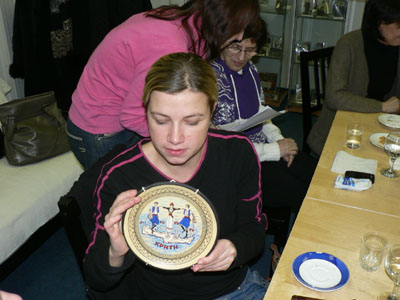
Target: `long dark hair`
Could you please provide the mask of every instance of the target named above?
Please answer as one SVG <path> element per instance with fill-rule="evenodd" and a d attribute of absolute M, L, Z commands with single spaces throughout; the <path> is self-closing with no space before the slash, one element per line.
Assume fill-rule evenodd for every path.
<path fill-rule="evenodd" d="M 244 30 L 249 26 L 253 27 L 260 13 L 260 8 L 258 0 L 190 0 L 182 6 L 170 5 L 172 6 L 163 6 L 150 11 L 145 15 L 155 18 L 165 20 L 174 20 L 181 19 L 182 25 L 186 31 L 191 40 L 191 46 L 190 51 L 200 55 L 205 55 L 208 60 L 216 59 L 219 56 L 221 47 L 228 39 Z M 194 27 L 197 32 L 198 39 L 192 30 L 188 20 L 193 16 Z"/>
<path fill-rule="evenodd" d="M 380 34 L 379 26 L 382 24 L 390 24 L 397 23 L 400 25 L 400 0 L 368 0 L 365 6 L 362 24 L 362 32 L 364 36 L 373 39 L 384 41 L 384 37 Z"/>
<path fill-rule="evenodd" d="M 269 37 L 267 26 L 266 22 L 260 17 L 259 17 L 254 25 L 255 26 L 248 26 L 244 32 L 243 39 L 243 40 L 248 38 L 252 40 L 252 42 L 256 43 L 257 47 L 257 51 L 259 51 L 266 42 L 268 41 Z"/>

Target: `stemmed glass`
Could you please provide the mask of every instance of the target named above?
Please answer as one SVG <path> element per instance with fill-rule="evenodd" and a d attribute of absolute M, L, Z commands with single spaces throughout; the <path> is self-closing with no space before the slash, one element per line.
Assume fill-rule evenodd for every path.
<path fill-rule="evenodd" d="M 385 292 L 379 295 L 378 300 L 400 300 L 400 244 L 394 244 L 390 249 L 385 259 L 385 269 L 387 274 L 394 282 L 394 287 L 392 292 Z"/>
<path fill-rule="evenodd" d="M 392 178 L 398 177 L 400 175 L 393 169 L 395 161 L 399 156 L 400 158 L 400 132 L 392 132 L 387 135 L 384 147 L 385 150 L 388 154 L 390 158 L 390 168 L 381 170 L 381 174 L 387 177 Z"/>

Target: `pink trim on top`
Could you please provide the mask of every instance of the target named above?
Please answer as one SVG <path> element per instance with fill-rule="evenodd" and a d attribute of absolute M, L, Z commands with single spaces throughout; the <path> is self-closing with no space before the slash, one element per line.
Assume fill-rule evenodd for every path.
<path fill-rule="evenodd" d="M 207 138 L 205 143 L 204 150 L 201 160 L 198 165 L 191 177 L 186 181 L 184 182 L 179 182 L 182 183 L 186 183 L 193 179 L 193 178 L 197 173 L 202 165 L 205 159 L 208 147 L 208 138 Z M 142 149 L 141 151 L 143 154 L 143 156 L 150 165 L 160 174 L 166 178 L 170 181 L 172 180 L 176 181 L 175 179 L 170 177 L 163 172 L 150 161 L 144 153 Z M 140 146 L 141 148 L 141 145 Z"/>
<path fill-rule="evenodd" d="M 257 158 L 257 162 L 259 167 L 259 192 L 255 195 L 252 197 L 248 199 L 241 199 L 244 201 L 252 201 L 256 199 L 257 198 L 259 199 L 257 205 L 257 214 L 255 217 L 259 223 L 260 222 L 261 222 L 262 217 L 264 217 L 266 221 L 266 229 L 265 227 L 266 231 L 268 227 L 268 219 L 265 213 L 262 212 L 262 195 L 261 168 L 261 164 L 259 158 L 259 157 L 253 144 L 250 139 L 246 136 L 236 134 L 232 133 L 234 134 L 228 136 L 216 133 L 209 132 L 208 134 L 211 136 L 226 139 L 237 138 L 247 140 L 251 146 Z"/>
<path fill-rule="evenodd" d="M 100 178 L 102 177 L 104 168 L 108 165 L 110 164 L 116 159 L 127 152 L 133 150 L 138 144 L 141 149 L 141 144 L 146 141 L 147 141 L 151 140 L 149 138 L 145 138 L 141 140 L 136 144 L 129 148 L 128 148 L 117 155 L 108 162 L 103 165 L 99 176 L 97 180 L 95 188 L 93 193 L 93 197 L 96 195 Z"/>
<path fill-rule="evenodd" d="M 97 237 L 98 230 L 105 230 L 104 226 L 100 225 L 99 221 L 102 216 L 101 208 L 102 202 L 100 195 L 101 190 L 104 186 L 105 181 L 109 178 L 110 174 L 116 169 L 124 165 L 132 162 L 144 156 L 142 152 L 137 155 L 127 160 L 123 161 L 109 169 L 106 174 L 101 181 L 101 184 L 96 191 L 98 200 L 97 208 L 98 214 L 96 218 L 96 225 L 93 236 L 93 239 L 86 250 L 86 254 L 88 254 L 90 250 L 91 247 L 95 244 Z M 141 144 L 141 142 L 132 147 L 129 149 L 133 149 L 136 145 Z M 124 153 L 129 150 L 128 148 Z"/>

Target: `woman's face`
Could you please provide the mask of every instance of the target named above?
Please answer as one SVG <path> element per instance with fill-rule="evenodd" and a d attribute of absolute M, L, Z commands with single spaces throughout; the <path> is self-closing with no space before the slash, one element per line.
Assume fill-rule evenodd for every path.
<path fill-rule="evenodd" d="M 400 24 L 396 23 L 393 23 L 389 24 L 381 24 L 379 27 L 380 32 L 382 36 L 383 36 L 385 40 L 380 42 L 384 44 L 384 45 L 395 46 L 400 46 Z"/>
<path fill-rule="evenodd" d="M 156 151 L 156 161 L 169 167 L 197 167 L 202 157 L 204 150 L 209 126 L 211 119 L 211 111 L 208 103 L 208 97 L 203 93 L 186 90 L 177 94 L 172 94 L 156 91 L 152 92 L 147 110 L 147 113 L 150 135 L 154 147 Z"/>
<path fill-rule="evenodd" d="M 257 52 L 257 47 L 256 43 L 252 42 L 249 38 L 237 43 L 233 43 L 224 49 L 221 53 L 222 58 L 230 69 L 237 72 L 241 70 Z"/>

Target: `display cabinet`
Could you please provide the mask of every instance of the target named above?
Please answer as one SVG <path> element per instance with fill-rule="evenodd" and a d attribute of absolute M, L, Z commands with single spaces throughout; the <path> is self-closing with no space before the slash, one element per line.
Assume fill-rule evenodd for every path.
<path fill-rule="evenodd" d="M 302 102 L 301 90 L 300 63 L 299 54 L 303 51 L 311 51 L 317 49 L 334 46 L 340 37 L 344 34 L 347 11 L 348 0 L 298 0 L 296 4 L 295 19 L 293 30 L 293 51 L 291 59 L 290 78 L 289 91 L 290 89 L 289 107 L 300 107 Z M 311 86 L 311 92 L 315 88 Z"/>
<path fill-rule="evenodd" d="M 301 106 L 301 83 L 299 63 L 299 52 L 308 51 L 324 47 L 334 46 L 339 38 L 344 34 L 346 18 L 348 7 L 348 0 L 260 0 L 262 18 L 266 21 L 271 39 L 254 59 L 260 74 L 267 104 L 274 106 L 280 106 L 284 100 L 289 107 Z"/>
<path fill-rule="evenodd" d="M 291 38 L 292 34 L 290 30 L 288 32 L 290 18 L 291 8 L 290 0 L 260 0 L 261 12 L 261 16 L 266 22 L 268 27 L 269 37 L 267 44 L 262 47 L 261 51 L 254 59 L 260 75 L 266 101 L 267 104 L 273 106 L 279 106 L 287 94 L 287 89 L 290 71 L 290 58 Z"/>

